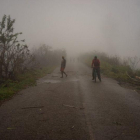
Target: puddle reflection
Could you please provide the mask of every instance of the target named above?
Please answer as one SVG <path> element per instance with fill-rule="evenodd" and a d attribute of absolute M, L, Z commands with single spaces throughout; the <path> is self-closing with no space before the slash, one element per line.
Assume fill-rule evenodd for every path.
<path fill-rule="evenodd" d="M 67 79 L 66 78 L 58 80 L 54 79 L 56 80 L 52 79 L 42 80 L 39 82 L 39 84 L 44 83 L 50 84 L 53 83 L 51 84 L 55 83 L 66 82 L 76 82 L 80 80 L 76 79 Z"/>

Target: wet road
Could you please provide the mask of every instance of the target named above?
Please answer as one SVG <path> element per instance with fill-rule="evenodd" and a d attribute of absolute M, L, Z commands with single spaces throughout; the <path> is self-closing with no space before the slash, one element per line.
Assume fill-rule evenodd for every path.
<path fill-rule="evenodd" d="M 20 92 L 9 101 L 5 102 L 0 108 L 0 140 L 140 140 L 140 95 L 134 91 L 120 87 L 116 81 L 109 78 L 103 77 L 101 82 L 94 83 L 91 79 L 91 69 L 81 64 L 74 63 L 67 66 L 66 71 L 69 77 L 61 79 L 60 76 L 59 67 L 52 73 L 41 79 L 37 81 L 37 86 L 28 88 Z"/>

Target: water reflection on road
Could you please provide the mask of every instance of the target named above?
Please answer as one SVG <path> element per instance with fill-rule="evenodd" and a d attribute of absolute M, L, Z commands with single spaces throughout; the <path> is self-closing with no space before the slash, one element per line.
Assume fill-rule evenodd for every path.
<path fill-rule="evenodd" d="M 38 84 L 47 83 L 48 84 L 52 84 L 64 82 L 76 82 L 80 80 L 76 78 L 67 79 L 65 78 L 66 79 L 63 78 L 61 79 L 46 79 L 48 80 L 44 79 L 43 81 L 43 79 L 39 81 L 38 80 Z"/>

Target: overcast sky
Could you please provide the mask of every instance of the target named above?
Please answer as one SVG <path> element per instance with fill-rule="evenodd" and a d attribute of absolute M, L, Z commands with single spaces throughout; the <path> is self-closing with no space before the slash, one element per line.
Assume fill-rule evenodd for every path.
<path fill-rule="evenodd" d="M 140 52 L 140 0 L 0 0 L 0 18 L 1 20 L 4 14 L 10 15 L 12 19 L 16 19 L 15 28 L 15 32 L 23 32 L 22 38 L 26 40 L 26 43 L 30 46 L 32 46 L 44 43 L 51 46 L 55 48 L 65 48 L 69 52 L 77 53 L 77 52 L 97 50 L 102 51 L 108 52 L 110 54 L 115 54 L 123 56 L 132 56 L 136 55 L 139 56 Z"/>

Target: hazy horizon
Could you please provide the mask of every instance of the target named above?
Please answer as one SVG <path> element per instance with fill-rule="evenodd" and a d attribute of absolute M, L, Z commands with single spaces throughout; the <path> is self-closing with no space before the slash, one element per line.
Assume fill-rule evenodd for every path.
<path fill-rule="evenodd" d="M 0 0 L 0 22 L 4 14 L 10 15 L 12 19 L 16 19 L 16 22 L 14 26 L 16 32 L 23 32 L 23 35 L 21 35 L 21 38 L 26 40 L 26 44 L 31 47 L 36 46 L 40 44 L 44 44 L 52 46 L 54 48 L 65 48 L 68 54 L 76 54 L 86 51 L 91 51 L 95 50 L 105 52 L 112 55 L 129 56 L 139 56 L 140 50 L 140 1 L 138 0 L 38 0 Z"/>

